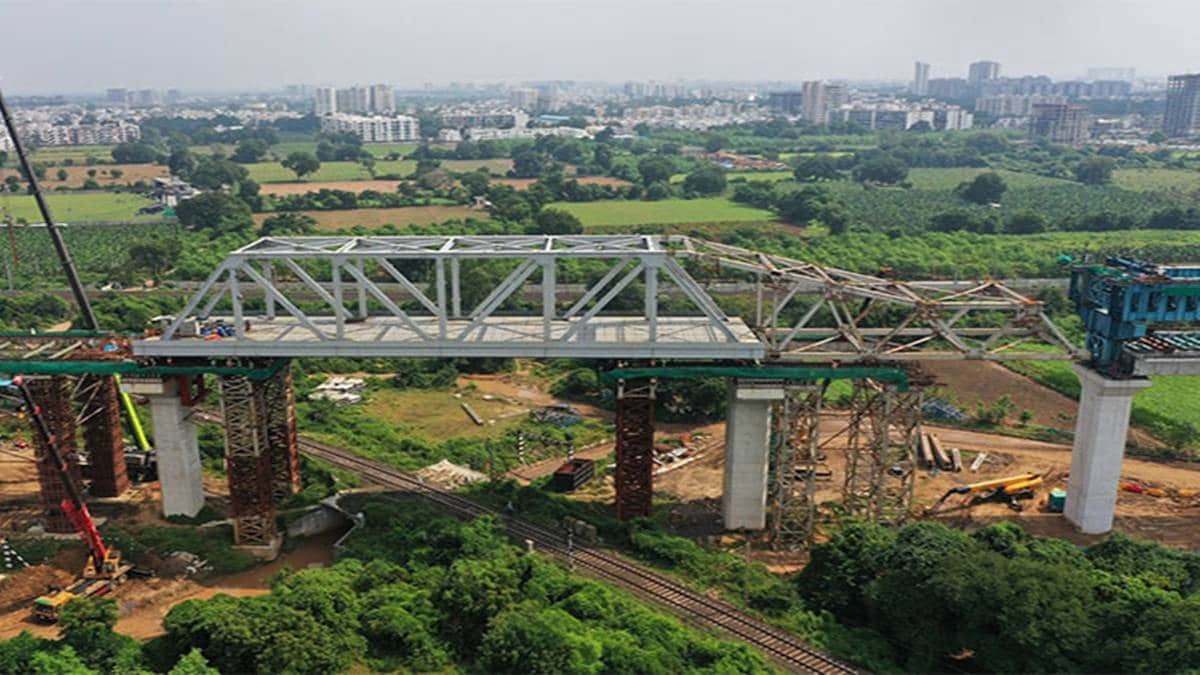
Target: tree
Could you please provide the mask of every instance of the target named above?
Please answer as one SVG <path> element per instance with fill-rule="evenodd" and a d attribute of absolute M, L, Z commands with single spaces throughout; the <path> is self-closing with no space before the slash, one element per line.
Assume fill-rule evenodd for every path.
<path fill-rule="evenodd" d="M 65 169 L 61 168 L 57 170 L 56 175 L 57 179 L 61 182 L 65 182 L 68 178 L 69 174 Z"/>
<path fill-rule="evenodd" d="M 513 163 L 512 176 L 520 178 L 532 178 L 537 177 L 545 173 L 549 161 L 545 154 L 540 152 L 531 145 L 523 145 L 513 150 L 512 157 Z"/>
<path fill-rule="evenodd" d="M 1147 142 L 1153 144 L 1161 144 L 1167 140 L 1167 135 L 1160 130 L 1156 130 L 1147 137 Z M 3 161 L 0 161 L 0 165 L 2 165 Z"/>
<path fill-rule="evenodd" d="M 171 174 L 185 180 L 189 179 L 192 171 L 194 171 L 198 163 L 194 154 L 184 146 L 172 151 L 167 160 L 167 165 Z"/>
<path fill-rule="evenodd" d="M 1110 157 L 1089 157 L 1079 162 L 1074 169 L 1074 173 L 1078 181 L 1089 185 L 1101 185 L 1110 182 L 1112 177 L 1112 172 L 1115 166 L 1115 160 Z"/>
<path fill-rule="evenodd" d="M 1008 218 L 1004 224 L 1004 232 L 1011 234 L 1032 234 L 1046 231 L 1046 221 L 1039 213 L 1026 210 L 1017 212 Z"/>
<path fill-rule="evenodd" d="M 577 619 L 557 608 L 540 609 L 533 602 L 519 605 L 495 618 L 483 640 L 480 656 L 481 663 L 488 672 L 515 672 L 551 675 L 588 672 L 590 666 L 600 660 L 601 645 L 589 636 L 586 627 Z"/>
<path fill-rule="evenodd" d="M 671 195 L 671 189 L 669 185 L 666 181 L 656 181 L 647 185 L 644 195 L 647 200 L 655 201 L 669 198 Z"/>
<path fill-rule="evenodd" d="M 261 236 L 270 236 L 307 235 L 316 231 L 317 221 L 312 217 L 306 214 L 297 212 L 282 212 L 267 218 L 263 221 L 260 231 Z"/>
<path fill-rule="evenodd" d="M 247 230 L 253 227 L 253 219 L 250 209 L 243 201 L 223 192 L 208 192 L 180 203 L 176 209 L 176 215 L 181 223 L 193 230 L 207 230 L 215 235 L 233 231 Z"/>
<path fill-rule="evenodd" d="M 113 179 L 117 179 L 121 178 L 124 174 L 123 170 L 119 169 L 110 169 L 109 174 Z"/>
<path fill-rule="evenodd" d="M 211 667 L 198 648 L 193 648 L 178 661 L 168 673 L 168 675 L 221 675 L 217 669 Z"/>
<path fill-rule="evenodd" d="M 149 144 L 143 143 L 122 143 L 115 146 L 111 152 L 112 157 L 117 163 L 126 164 L 137 164 L 152 163 L 158 158 L 159 154 L 158 150 Z"/>
<path fill-rule="evenodd" d="M 555 208 L 543 208 L 537 213 L 534 223 L 526 228 L 526 232 L 530 234 L 563 235 L 579 234 L 583 233 L 583 226 L 579 218 L 567 211 Z"/>
<path fill-rule="evenodd" d="M 226 186 L 234 187 L 250 179 L 248 171 L 244 166 L 228 160 L 211 157 L 203 157 L 191 173 L 190 182 L 197 187 L 210 190 L 217 190 Z"/>
<path fill-rule="evenodd" d="M 20 191 L 20 179 L 15 175 L 9 175 L 4 178 L 6 188 L 9 192 L 14 193 Z"/>
<path fill-rule="evenodd" d="M 320 169 L 321 163 L 319 159 L 311 153 L 303 151 L 296 151 L 289 154 L 281 163 L 283 167 L 292 171 L 296 174 L 297 179 L 301 179 L 306 175 L 314 173 Z"/>
<path fill-rule="evenodd" d="M 150 239 L 133 242 L 129 247 L 127 253 L 129 270 L 147 272 L 156 280 L 160 278 L 161 274 L 173 266 L 182 249 L 182 242 L 177 238 L 166 238 L 162 239 Z"/>
<path fill-rule="evenodd" d="M 260 161 L 269 149 L 269 145 L 266 141 L 259 138 L 249 138 L 243 140 L 238 143 L 232 156 L 233 161 L 240 163 L 254 163 Z"/>
<path fill-rule="evenodd" d="M 727 146 L 729 142 L 728 139 L 723 136 L 716 134 L 711 134 L 706 138 L 705 145 L 705 150 L 710 153 L 715 153 Z"/>
<path fill-rule="evenodd" d="M 462 174 L 459 179 L 464 188 L 468 190 L 469 194 L 473 197 L 484 195 L 487 193 L 490 179 L 489 173 L 485 170 L 480 170 Z"/>
<path fill-rule="evenodd" d="M 724 170 L 714 165 L 706 164 L 690 172 L 685 178 L 683 187 L 686 195 L 713 195 L 722 193 L 726 187 L 726 176 Z"/>
<path fill-rule="evenodd" d="M 638 162 L 638 169 L 644 186 L 648 188 L 655 183 L 668 183 L 675 170 L 675 165 L 669 158 L 657 155 L 653 155 L 644 158 Z"/>
<path fill-rule="evenodd" d="M 800 182 L 815 182 L 823 180 L 836 180 L 842 177 L 835 161 L 827 155 L 814 155 L 803 159 L 798 162 L 793 173 L 796 180 Z"/>
<path fill-rule="evenodd" d="M 961 182 L 955 189 L 955 193 L 962 198 L 973 203 L 982 205 L 992 203 L 999 202 L 1007 187 L 1001 176 L 994 172 L 986 172 L 978 175 L 973 180 Z"/>
<path fill-rule="evenodd" d="M 804 225 L 815 219 L 820 219 L 828 207 L 828 193 L 822 188 L 814 186 L 807 186 L 781 195 L 775 202 L 775 207 L 782 218 L 788 222 L 799 225 Z"/>
<path fill-rule="evenodd" d="M 901 160 L 888 156 L 882 156 L 861 162 L 852 169 L 852 174 L 855 180 L 862 183 L 876 183 L 886 185 L 891 185 L 901 182 L 907 177 L 908 167 Z"/>
<path fill-rule="evenodd" d="M 138 651 L 137 643 L 128 637 L 115 633 L 113 629 L 118 617 L 116 600 L 101 598 L 78 598 L 68 602 L 63 608 L 59 622 L 62 641 L 76 652 L 82 660 L 90 666 L 104 672 L 112 672 L 118 659 L 129 659 L 121 652 L 129 650 Z"/>

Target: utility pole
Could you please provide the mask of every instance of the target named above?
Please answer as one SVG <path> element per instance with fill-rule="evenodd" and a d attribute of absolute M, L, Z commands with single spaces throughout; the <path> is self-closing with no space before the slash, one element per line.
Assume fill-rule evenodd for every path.
<path fill-rule="evenodd" d="M 21 166 L 28 179 L 30 187 L 65 273 L 76 303 L 79 308 L 84 329 L 99 330 L 99 326 L 62 236 L 54 220 L 48 204 L 42 192 L 2 93 L 0 93 L 0 112 Z"/>

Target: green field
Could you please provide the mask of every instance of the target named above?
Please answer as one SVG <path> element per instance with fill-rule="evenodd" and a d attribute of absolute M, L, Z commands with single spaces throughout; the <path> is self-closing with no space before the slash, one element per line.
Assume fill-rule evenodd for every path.
<path fill-rule="evenodd" d="M 774 182 L 778 181 L 789 180 L 793 178 L 793 171 L 778 170 L 776 171 L 731 171 L 726 173 L 727 179 L 731 181 L 737 179 L 748 181 L 769 181 Z M 670 179 L 670 184 L 682 184 L 686 178 L 687 174 L 675 174 Z"/>
<path fill-rule="evenodd" d="M 1058 185 L 1070 185 L 1071 181 L 1005 170 L 995 170 L 982 167 L 980 168 L 914 168 L 909 171 L 908 178 L 914 189 L 929 190 L 952 190 L 961 183 L 972 179 L 981 173 L 994 172 L 999 174 L 1009 189 L 1019 189 L 1037 186 Z"/>
<path fill-rule="evenodd" d="M 1133 422 L 1161 438 L 1169 435 L 1168 429 L 1172 423 L 1189 424 L 1200 430 L 1200 376 L 1152 376 L 1152 386 L 1135 394 L 1132 418 Z M 1012 368 L 1055 390 L 1077 399 L 1081 390 L 1078 379 L 1069 363 L 1058 361 L 1030 361 L 1010 364 Z"/>
<path fill-rule="evenodd" d="M 56 146 L 35 148 L 32 152 L 31 161 L 59 165 L 66 159 L 71 159 L 76 164 L 84 164 L 90 156 L 100 162 L 113 163 L 111 152 L 113 145 L 97 145 L 95 146 Z M 9 159 L 4 166 L 15 167 L 18 161 L 14 153 L 9 153 Z"/>
<path fill-rule="evenodd" d="M 372 176 L 363 165 L 356 162 L 339 161 L 335 162 L 322 162 L 321 167 L 316 173 L 305 176 L 303 182 L 317 182 L 371 180 Z M 440 167 L 449 172 L 465 172 L 485 168 L 494 175 L 502 175 L 511 168 L 511 159 L 493 159 L 491 160 L 442 160 Z M 261 162 L 245 165 L 252 179 L 260 183 L 295 182 L 297 178 L 293 172 L 285 168 L 278 162 Z M 416 170 L 417 162 L 412 160 L 378 160 L 375 166 L 375 177 L 394 175 L 405 177 L 409 176 Z"/>
<path fill-rule="evenodd" d="M 55 220 L 64 223 L 96 221 L 145 221 L 162 220 L 161 214 L 137 215 L 138 209 L 153 202 L 141 195 L 106 192 L 77 192 L 63 194 L 51 193 L 46 196 Z M 10 208 L 14 218 L 30 223 L 39 223 L 43 220 L 32 196 L 22 195 L 0 195 L 0 208 Z"/>
<path fill-rule="evenodd" d="M 734 203 L 724 198 L 688 199 L 673 199 L 658 201 L 629 201 L 613 200 L 589 202 L 557 202 L 548 206 L 568 211 L 575 215 L 587 226 L 693 223 L 713 223 L 737 221 L 770 221 L 776 219 L 772 212 Z"/>
<path fill-rule="evenodd" d="M 1172 169 L 1158 168 L 1156 169 L 1119 169 L 1113 172 L 1113 184 L 1124 189 L 1139 191 L 1156 191 L 1177 190 L 1189 193 L 1200 189 L 1200 172 L 1184 169 Z"/>

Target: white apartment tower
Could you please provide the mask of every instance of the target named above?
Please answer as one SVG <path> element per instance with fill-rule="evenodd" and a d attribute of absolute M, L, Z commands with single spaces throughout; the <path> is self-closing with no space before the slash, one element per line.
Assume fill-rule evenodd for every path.
<path fill-rule="evenodd" d="M 810 81 L 802 83 L 802 118 L 814 125 L 827 125 L 833 120 L 835 111 L 848 100 L 848 91 L 844 84 L 815 81 Z"/>
<path fill-rule="evenodd" d="M 910 91 L 913 95 L 920 96 L 924 96 L 928 94 L 928 83 L 930 72 L 930 65 L 927 63 L 916 61 L 914 65 L 914 77 L 910 87 Z"/>
<path fill-rule="evenodd" d="M 315 114 L 319 117 L 333 114 L 338 112 L 337 99 L 337 92 L 335 88 L 331 87 L 317 87 L 315 90 Z"/>

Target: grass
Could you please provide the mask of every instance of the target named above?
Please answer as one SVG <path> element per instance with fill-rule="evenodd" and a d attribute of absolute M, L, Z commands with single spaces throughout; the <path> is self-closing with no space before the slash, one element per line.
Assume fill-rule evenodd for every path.
<path fill-rule="evenodd" d="M 1192 170 L 1157 168 L 1153 169 L 1120 169 L 1113 172 L 1113 184 L 1119 187 L 1136 191 L 1171 191 L 1176 190 L 1188 192 L 1200 190 L 1200 172 Z"/>
<path fill-rule="evenodd" d="M 315 173 L 306 176 L 301 180 L 315 182 L 369 180 L 373 178 L 364 166 L 356 162 L 339 161 L 337 162 L 322 162 L 320 169 Z M 512 163 L 510 159 L 494 159 L 490 160 L 442 160 L 441 168 L 450 172 L 469 172 L 482 167 L 496 175 L 502 175 L 511 169 Z M 293 172 L 285 168 L 278 162 L 260 162 L 246 165 L 252 179 L 261 183 L 286 182 L 296 182 L 297 178 Z M 416 161 L 408 160 L 379 160 L 375 166 L 375 176 L 394 175 L 405 177 L 412 175 L 417 165 Z"/>
<path fill-rule="evenodd" d="M 674 199 L 655 201 L 633 201 L 611 200 L 575 203 L 569 202 L 557 202 L 550 206 L 568 211 L 580 219 L 585 226 L 697 223 L 721 223 L 739 221 L 774 221 L 774 216 L 770 211 L 737 204 L 724 198 L 691 199 Z"/>
<path fill-rule="evenodd" d="M 360 209 L 329 211 L 309 211 L 303 212 L 316 219 L 318 230 L 327 231 L 358 227 L 373 229 L 386 225 L 404 226 L 441 223 L 450 220 L 473 218 L 482 220 L 488 218 L 488 212 L 460 206 L 417 206 L 409 207 L 374 209 Z M 255 214 L 255 221 L 260 223 L 273 213 Z"/>
<path fill-rule="evenodd" d="M 200 529 L 190 526 L 158 526 L 140 527 L 135 531 L 123 529 L 115 524 L 102 528 L 105 539 L 120 549 L 125 556 L 134 557 L 147 552 L 163 557 L 177 551 L 186 551 L 197 555 L 211 563 L 213 574 L 220 575 L 236 573 L 254 567 L 257 563 L 252 555 L 233 548 L 231 527 L 223 526 Z"/>
<path fill-rule="evenodd" d="M 1160 438 L 1172 422 L 1190 424 L 1200 430 L 1200 376 L 1157 376 L 1151 378 L 1153 385 L 1135 394 L 1132 416 L 1133 423 L 1143 427 Z M 1060 361 L 1028 361 L 1012 363 L 1008 366 L 1040 383 L 1075 399 L 1080 396 L 1080 386 L 1077 376 L 1069 363 Z"/>
<path fill-rule="evenodd" d="M 32 152 L 31 161 L 38 162 L 61 164 L 65 159 L 71 159 L 77 164 L 84 164 L 90 156 L 101 162 L 113 162 L 111 151 L 115 145 L 96 145 L 92 146 L 57 146 L 36 148 Z M 18 161 L 14 153 L 9 152 L 8 166 L 15 167 Z"/>
<path fill-rule="evenodd" d="M 120 187 L 133 182 L 142 181 L 149 183 L 156 177 L 169 175 L 168 167 L 152 164 L 112 164 L 89 166 L 77 164 L 70 167 L 53 167 L 48 169 L 45 178 L 38 181 L 44 191 L 51 192 L 63 187 L 80 188 L 90 177 L 103 188 Z M 0 169 L 0 181 L 11 175 L 21 176 L 16 169 Z M 63 182 L 57 178 L 60 170 L 67 172 L 67 179 Z M 109 173 L 113 171 L 120 171 L 119 177 L 115 178 Z M 95 172 L 95 176 L 88 176 L 89 171 Z"/>
<path fill-rule="evenodd" d="M 385 387 L 374 391 L 364 409 L 368 415 L 403 428 L 428 440 L 438 441 L 454 437 L 463 438 L 484 438 L 497 436 L 526 418 L 526 413 L 520 407 L 497 400 L 483 400 L 479 394 L 464 391 L 462 399 L 455 398 L 451 389 L 398 389 Z M 486 421 L 494 420 L 495 424 L 488 423 L 481 427 L 473 423 L 461 406 L 463 402 L 468 403 L 474 411 Z"/>
<path fill-rule="evenodd" d="M 1042 185 L 1053 185 L 1070 184 L 1071 181 L 1006 170 L 995 170 L 987 168 L 917 168 L 909 170 L 908 179 L 915 189 L 934 190 L 953 190 L 958 184 L 972 179 L 981 173 L 994 172 L 1000 175 L 1009 189 L 1018 189 Z"/>
<path fill-rule="evenodd" d="M 104 192 L 77 192 L 63 194 L 49 193 L 47 199 L 55 219 L 61 223 L 75 223 L 95 221 L 150 221 L 163 219 L 160 214 L 137 215 L 138 209 L 152 203 L 149 199 L 135 194 Z M 0 208 L 10 208 L 14 218 L 30 223 L 39 223 L 43 220 L 32 196 L 24 195 L 12 195 L 7 193 L 0 197 Z"/>

